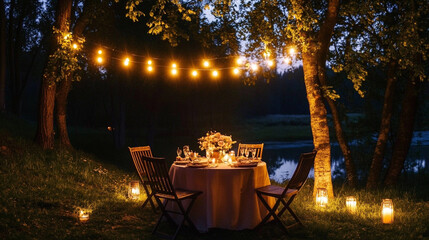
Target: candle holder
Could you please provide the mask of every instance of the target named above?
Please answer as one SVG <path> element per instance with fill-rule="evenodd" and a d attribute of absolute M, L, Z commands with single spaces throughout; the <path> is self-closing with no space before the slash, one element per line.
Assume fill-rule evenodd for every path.
<path fill-rule="evenodd" d="M 78 212 L 78 218 L 81 223 L 85 223 L 89 221 L 90 211 L 83 209 L 79 209 Z"/>
<path fill-rule="evenodd" d="M 381 206 L 382 210 L 382 223 L 385 224 L 392 224 L 394 220 L 394 214 L 393 201 L 390 199 L 383 199 Z"/>
<path fill-rule="evenodd" d="M 325 188 L 317 188 L 316 197 L 316 205 L 323 208 L 327 206 L 328 202 L 328 196 L 327 189 Z"/>
<path fill-rule="evenodd" d="M 347 211 L 351 213 L 355 213 L 357 209 L 357 201 L 355 197 L 353 196 L 348 196 L 346 199 L 346 205 Z"/>
<path fill-rule="evenodd" d="M 139 199 L 140 194 L 140 190 L 139 181 L 132 181 L 129 183 L 128 194 L 128 198 L 135 200 Z"/>

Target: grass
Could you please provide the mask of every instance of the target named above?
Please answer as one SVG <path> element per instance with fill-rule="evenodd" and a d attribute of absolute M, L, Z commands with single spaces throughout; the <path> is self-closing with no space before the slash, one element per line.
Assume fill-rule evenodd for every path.
<path fill-rule="evenodd" d="M 26 127 L 24 122 L 11 122 L 3 117 L 0 127 L 0 239 L 159 239 L 150 234 L 159 213 L 154 214 L 150 208 L 141 209 L 144 195 L 137 202 L 126 198 L 128 182 L 136 176 L 107 163 L 95 156 L 82 151 L 64 151 L 58 150 L 42 151 L 30 141 L 30 127 Z M 321 209 L 314 206 L 312 194 L 312 180 L 310 179 L 292 205 L 302 220 L 306 227 L 292 230 L 289 237 L 270 223 L 257 230 L 231 231 L 215 229 L 203 234 L 199 234 L 185 230 L 180 233 L 178 239 L 364 239 L 429 239 L 429 203 L 426 196 L 413 188 L 405 189 L 389 189 L 370 192 L 363 190 L 351 190 L 339 185 L 334 186 L 336 198 L 330 201 L 327 209 Z M 380 205 L 383 198 L 393 198 L 395 210 L 395 222 L 391 225 L 382 225 L 380 218 Z M 345 211 L 345 197 L 354 194 L 358 199 L 358 213 L 350 214 Z M 77 218 L 77 211 L 81 208 L 92 210 L 88 223 L 80 223 Z M 284 220 L 291 221 L 290 217 L 286 216 Z"/>

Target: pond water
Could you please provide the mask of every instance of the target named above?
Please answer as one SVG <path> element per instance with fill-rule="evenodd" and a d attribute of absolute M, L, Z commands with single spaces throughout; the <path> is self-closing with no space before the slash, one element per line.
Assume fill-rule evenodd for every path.
<path fill-rule="evenodd" d="M 312 151 L 314 147 L 312 141 L 281 142 L 265 142 L 264 145 L 263 158 L 267 165 L 270 178 L 278 182 L 282 182 L 290 178 L 294 171 L 297 165 L 300 153 Z M 422 131 L 418 132 L 414 132 L 413 139 L 407 159 L 405 163 L 405 170 L 411 172 L 415 172 L 415 173 L 424 171 L 429 172 L 429 131 Z M 331 165 L 332 178 L 345 178 L 344 163 L 344 159 L 338 144 L 332 143 L 331 146 L 331 154 L 332 158 Z M 313 168 L 310 173 L 310 177 L 314 177 Z M 356 143 L 351 145 L 357 145 Z"/>

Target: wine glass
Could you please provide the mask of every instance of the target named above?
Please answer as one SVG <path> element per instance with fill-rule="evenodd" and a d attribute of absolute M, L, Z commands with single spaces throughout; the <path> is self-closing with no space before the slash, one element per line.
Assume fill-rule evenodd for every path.
<path fill-rule="evenodd" d="M 183 148 L 183 152 L 186 158 L 189 157 L 189 153 L 190 149 L 188 145 L 185 145 Z"/>
<path fill-rule="evenodd" d="M 240 156 L 244 156 L 245 149 L 243 148 L 241 148 L 240 151 Z"/>
<path fill-rule="evenodd" d="M 252 149 L 252 158 L 255 159 L 256 153 L 256 149 Z"/>
<path fill-rule="evenodd" d="M 246 158 L 250 157 L 249 156 L 249 153 L 250 149 L 246 148 L 244 151 Z"/>
<path fill-rule="evenodd" d="M 182 153 L 182 150 L 178 147 L 176 152 L 177 154 L 177 156 L 179 159 Z"/>

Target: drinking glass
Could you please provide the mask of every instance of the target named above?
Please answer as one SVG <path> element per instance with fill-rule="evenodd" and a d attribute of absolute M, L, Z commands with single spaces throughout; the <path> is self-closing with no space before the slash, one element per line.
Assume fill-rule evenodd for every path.
<path fill-rule="evenodd" d="M 182 151 L 178 146 L 176 153 L 177 151 L 177 156 L 180 157 L 182 153 Z"/>
<path fill-rule="evenodd" d="M 255 159 L 256 153 L 256 149 L 252 149 L 252 158 Z"/>
<path fill-rule="evenodd" d="M 244 156 L 244 152 L 245 150 L 246 149 L 242 148 L 240 150 L 240 156 Z"/>
<path fill-rule="evenodd" d="M 183 152 L 185 156 L 185 157 L 189 157 L 189 153 L 190 149 L 188 145 L 185 145 L 183 148 Z"/>
<path fill-rule="evenodd" d="M 244 150 L 246 158 L 250 157 L 249 156 L 249 150 L 251 150 L 247 148 Z"/>

